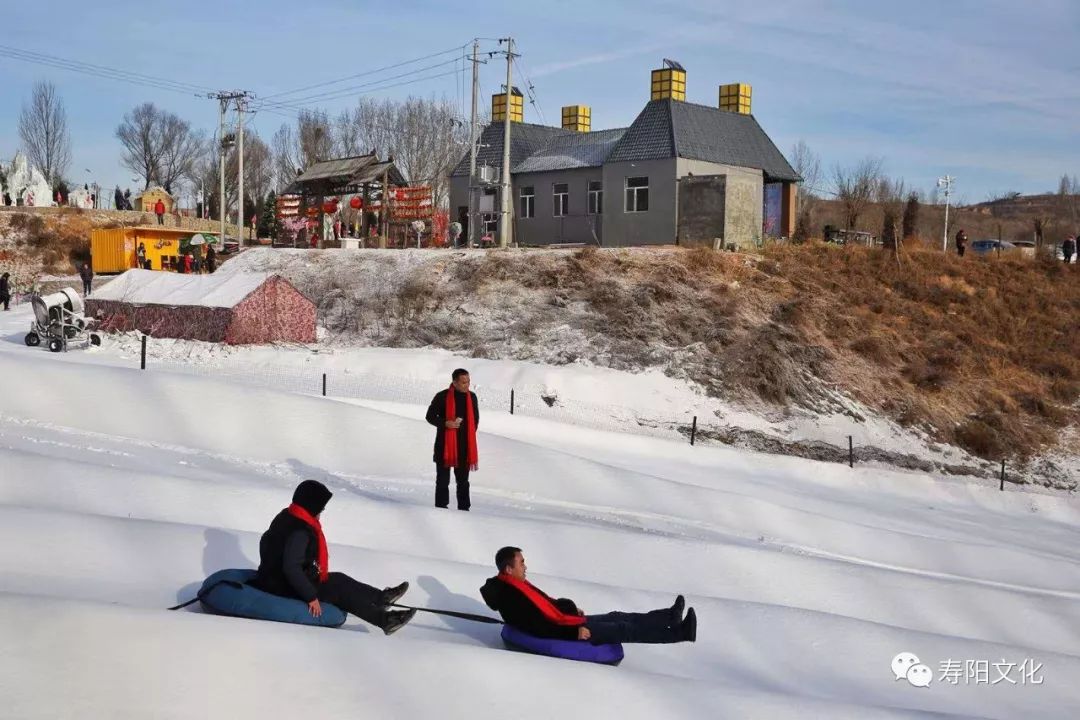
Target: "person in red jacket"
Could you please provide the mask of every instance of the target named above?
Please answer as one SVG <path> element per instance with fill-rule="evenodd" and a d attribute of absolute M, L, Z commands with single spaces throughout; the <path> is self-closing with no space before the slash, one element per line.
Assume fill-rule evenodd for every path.
<path fill-rule="evenodd" d="M 183 260 L 184 264 L 184 272 L 190 275 L 193 271 L 193 259 L 191 253 L 186 253 Z"/>
<path fill-rule="evenodd" d="M 154 211 L 157 217 L 158 221 L 158 225 L 164 225 L 164 216 L 166 209 L 163 201 L 159 198 L 155 204 Z"/>
<path fill-rule="evenodd" d="M 683 618 L 684 598 L 679 594 L 673 606 L 644 613 L 611 612 L 599 615 L 586 615 L 570 598 L 553 599 L 526 579 L 527 566 L 520 548 L 508 546 L 500 549 L 495 558 L 499 574 L 487 580 L 481 591 L 486 604 L 501 615 L 507 624 L 536 637 L 569 640 L 589 641 L 594 644 L 621 643 L 671 643 L 696 641 L 696 613 L 691 607 Z"/>

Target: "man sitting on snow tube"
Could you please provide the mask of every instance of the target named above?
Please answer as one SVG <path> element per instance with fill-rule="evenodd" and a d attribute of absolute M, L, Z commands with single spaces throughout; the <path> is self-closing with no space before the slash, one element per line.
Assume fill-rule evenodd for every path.
<path fill-rule="evenodd" d="M 406 581 L 395 587 L 379 590 L 339 572 L 329 572 L 328 550 L 319 517 L 333 494 L 324 485 L 314 480 L 305 480 L 295 488 L 292 504 L 278 514 L 260 540 L 260 564 L 255 579 L 249 583 L 256 588 L 275 595 L 298 598 L 308 604 L 308 610 L 314 618 L 322 614 L 320 600 L 334 605 L 380 628 L 388 635 L 403 627 L 416 614 L 415 610 L 395 611 L 388 609 L 409 589 Z"/>
<path fill-rule="evenodd" d="M 694 642 L 696 638 L 696 613 L 691 607 L 683 620 L 684 599 L 680 594 L 672 607 L 641 613 L 612 612 L 600 615 L 585 615 L 571 599 L 553 599 L 526 579 L 527 568 L 521 549 L 516 547 L 504 547 L 497 552 L 495 560 L 499 574 L 487 580 L 480 591 L 487 605 L 499 613 L 508 625 L 523 633 L 536 638 L 569 641 L 587 641 L 594 645 L 624 643 L 663 643 Z M 536 652 L 543 651 L 538 643 Z"/>

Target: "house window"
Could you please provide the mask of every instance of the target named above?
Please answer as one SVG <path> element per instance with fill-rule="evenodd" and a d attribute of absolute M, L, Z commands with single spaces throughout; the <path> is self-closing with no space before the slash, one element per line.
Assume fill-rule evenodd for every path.
<path fill-rule="evenodd" d="M 593 215 L 603 214 L 603 199 L 602 182 L 598 181 L 590 181 L 588 185 L 588 214 Z"/>
<path fill-rule="evenodd" d="M 519 192 L 520 196 L 520 218 L 533 218 L 535 209 L 534 202 L 535 198 L 534 193 L 534 187 L 531 186 L 527 187 L 522 187 Z"/>
<path fill-rule="evenodd" d="M 649 199 L 648 177 L 628 177 L 625 181 L 625 212 L 644 212 L 648 211 Z"/>
<path fill-rule="evenodd" d="M 557 217 L 567 216 L 568 212 L 568 184 L 562 183 L 553 184 L 553 215 Z"/>

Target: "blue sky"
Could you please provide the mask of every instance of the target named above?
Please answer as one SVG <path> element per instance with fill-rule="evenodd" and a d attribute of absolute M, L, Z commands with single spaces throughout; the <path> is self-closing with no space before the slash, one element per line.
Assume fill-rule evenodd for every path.
<path fill-rule="evenodd" d="M 665 57 L 677 59 L 688 69 L 688 101 L 714 105 L 721 82 L 751 82 L 754 115 L 786 155 L 797 140 L 805 140 L 827 166 L 851 163 L 868 154 L 883 156 L 887 173 L 926 189 L 945 172 L 957 176 L 957 199 L 975 203 L 1005 191 L 1040 192 L 1055 189 L 1061 173 L 1080 174 L 1080 1 L 1032 0 L 1023 3 L 976 0 L 889 3 L 812 0 L 559 1 L 510 5 L 479 0 L 463 4 L 426 0 L 227 3 L 197 0 L 176 4 L 54 1 L 6 4 L 0 44 L 217 89 L 244 88 L 263 95 L 309 86 L 468 43 L 474 37 L 514 36 L 546 121 L 557 125 L 561 105 L 591 104 L 594 129 L 629 125 L 648 97 L 648 74 Z M 92 177 L 107 187 L 132 185 L 132 174 L 119 165 L 120 147 L 113 134 L 124 113 L 140 102 L 151 101 L 212 132 L 217 123 L 216 103 L 204 98 L 97 78 L 0 57 L 0 156 L 9 159 L 18 147 L 17 116 L 36 79 L 56 83 L 68 107 L 74 158 L 68 177 L 80 183 Z M 444 96 L 459 102 L 461 79 L 453 75 L 375 92 L 374 97 Z M 482 106 L 503 80 L 505 69 L 496 59 L 481 70 Z M 286 118 L 265 112 L 254 117 L 254 127 L 266 141 Z M 358 79 L 341 87 L 367 82 L 447 59 L 443 57 Z M 332 114 L 355 102 L 355 95 L 322 103 Z M 539 123 L 539 114 L 529 105 L 525 120 Z M 454 70 L 453 64 L 426 74 Z"/>

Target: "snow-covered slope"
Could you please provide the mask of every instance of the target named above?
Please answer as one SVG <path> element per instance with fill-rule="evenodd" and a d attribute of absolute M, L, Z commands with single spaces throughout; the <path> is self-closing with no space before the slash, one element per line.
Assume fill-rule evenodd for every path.
<path fill-rule="evenodd" d="M 1080 509 L 1070 496 L 1008 492 L 916 475 L 846 467 L 587 429 L 488 409 L 481 415 L 481 470 L 474 476 L 473 513 L 432 509 L 431 432 L 420 405 L 300 396 L 211 379 L 82 363 L 94 355 L 0 351 L 0 695 L 10 718 L 262 717 L 707 718 L 1076 717 L 1080 696 L 1080 552 L 1074 540 Z M 333 631 L 162 610 L 191 596 L 203 577 L 218 568 L 255 565 L 259 535 L 300 478 L 323 479 L 337 494 L 324 515 L 333 566 L 379 585 L 409 579 L 412 603 L 486 614 L 478 593 L 499 545 L 522 545 L 535 583 L 595 611 L 660 607 L 682 591 L 700 615 L 699 640 L 694 645 L 631 646 L 619 669 L 516 654 L 501 649 L 496 627 L 425 615 L 389 639 L 354 620 Z M 1029 661 L 1041 663 L 1031 683 L 1013 666 L 1009 682 L 942 681 L 946 660 L 993 663 Z M 913 652 L 935 671 L 929 689 L 894 679 L 889 662 L 901 651 Z"/>

